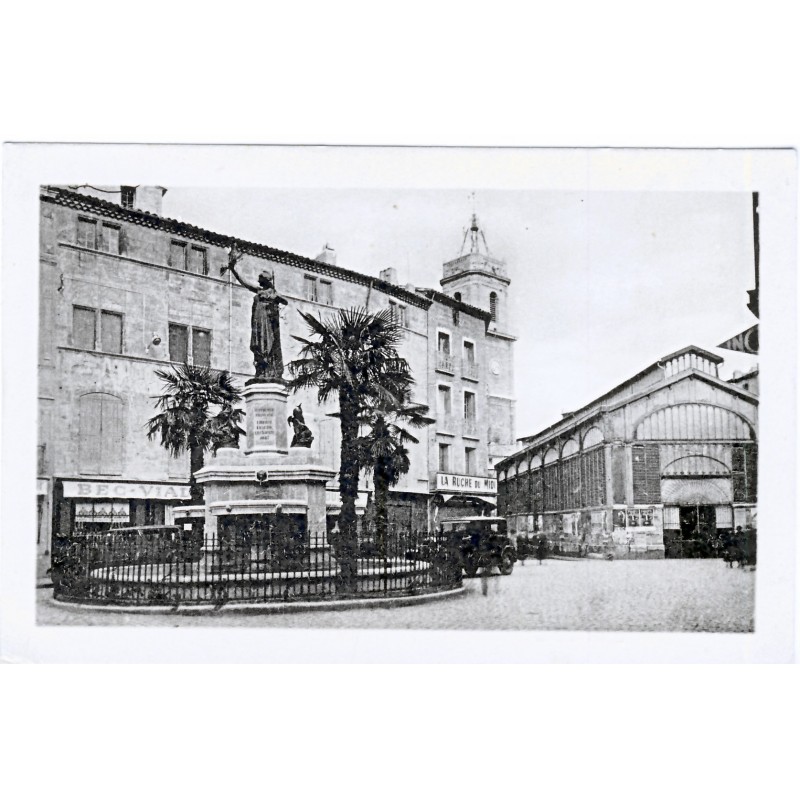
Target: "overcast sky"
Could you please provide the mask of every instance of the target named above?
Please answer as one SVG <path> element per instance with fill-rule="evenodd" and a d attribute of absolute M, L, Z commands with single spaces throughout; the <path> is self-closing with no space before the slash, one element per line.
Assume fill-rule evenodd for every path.
<path fill-rule="evenodd" d="M 533 434 L 560 418 L 560 413 L 577 409 L 665 355 L 693 343 L 725 358 L 721 376 L 753 368 L 756 358 L 714 347 L 757 322 L 746 307 L 746 291 L 755 287 L 751 195 L 726 193 L 528 192 L 475 189 L 475 205 L 491 254 L 506 261 L 511 284 L 512 331 L 517 337 L 515 356 L 518 437 Z M 338 265 L 375 276 L 381 268 L 396 266 L 400 283 L 439 288 L 443 262 L 457 256 L 473 209 L 469 191 L 365 189 L 169 189 L 164 199 L 164 215 L 313 258 L 326 242 L 337 251 Z"/>

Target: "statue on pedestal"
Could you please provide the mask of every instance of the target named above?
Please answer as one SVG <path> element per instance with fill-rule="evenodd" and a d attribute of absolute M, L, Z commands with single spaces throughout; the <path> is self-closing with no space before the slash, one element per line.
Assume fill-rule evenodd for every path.
<path fill-rule="evenodd" d="M 294 434 L 290 447 L 303 447 L 310 448 L 314 438 L 313 434 L 305 423 L 301 405 L 298 405 L 294 410 L 291 417 L 288 418 L 288 424 L 293 428 Z"/>
<path fill-rule="evenodd" d="M 265 272 L 260 273 L 258 280 L 259 285 L 255 286 L 244 281 L 235 269 L 243 254 L 234 247 L 231 247 L 228 264 L 221 269 L 221 274 L 229 270 L 241 285 L 254 293 L 251 317 L 251 339 L 250 348 L 253 353 L 256 381 L 283 383 L 283 364 L 280 334 L 280 305 L 287 305 L 287 300 L 277 294 L 274 285 L 274 277 Z"/>

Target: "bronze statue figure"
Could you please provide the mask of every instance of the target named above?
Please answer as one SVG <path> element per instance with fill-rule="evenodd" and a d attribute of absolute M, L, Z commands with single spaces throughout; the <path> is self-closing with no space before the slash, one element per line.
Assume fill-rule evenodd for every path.
<path fill-rule="evenodd" d="M 294 434 L 290 447 L 303 447 L 310 448 L 314 438 L 312 433 L 305 423 L 301 405 L 298 405 L 294 410 L 291 417 L 288 418 L 288 424 L 293 428 Z"/>
<path fill-rule="evenodd" d="M 251 339 L 250 348 L 253 353 L 256 380 L 282 383 L 284 369 L 280 336 L 280 326 L 279 305 L 287 305 L 287 300 L 278 295 L 274 287 L 274 277 L 264 272 L 259 275 L 257 287 L 244 281 L 235 269 L 243 254 L 234 247 L 231 247 L 228 264 L 220 270 L 222 274 L 229 269 L 240 284 L 254 293 L 251 317 Z"/>

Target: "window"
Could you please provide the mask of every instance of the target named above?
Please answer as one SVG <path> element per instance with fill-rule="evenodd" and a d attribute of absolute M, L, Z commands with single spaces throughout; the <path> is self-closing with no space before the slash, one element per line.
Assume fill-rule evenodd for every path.
<path fill-rule="evenodd" d="M 187 251 L 186 242 L 171 241 L 170 247 L 169 266 L 181 270 L 186 270 L 187 266 L 186 260 L 187 256 L 186 249 Z"/>
<path fill-rule="evenodd" d="M 648 445 L 634 445 L 631 452 L 632 462 L 633 494 L 634 503 L 661 503 L 661 488 L 660 448 L 658 444 Z"/>
<path fill-rule="evenodd" d="M 438 352 L 445 355 L 450 355 L 450 338 L 449 334 L 440 331 L 437 338 L 438 346 Z"/>
<path fill-rule="evenodd" d="M 169 323 L 169 357 L 171 361 L 192 364 L 196 366 L 210 366 L 211 360 L 211 331 L 175 323 Z"/>
<path fill-rule="evenodd" d="M 475 347 L 473 342 L 464 341 L 463 345 L 464 353 L 464 360 L 466 364 L 471 365 L 475 365 Z"/>
<path fill-rule="evenodd" d="M 490 309 L 491 321 L 496 322 L 498 321 L 497 296 L 496 292 L 491 292 L 489 299 Z"/>
<path fill-rule="evenodd" d="M 75 306 L 73 308 L 73 345 L 78 348 L 90 350 L 94 350 L 96 345 L 96 313 L 94 309 Z"/>
<path fill-rule="evenodd" d="M 79 472 L 86 474 L 122 474 L 123 428 L 123 404 L 121 398 L 105 393 L 91 393 L 82 396 L 79 401 L 79 429 L 78 444 Z"/>
<path fill-rule="evenodd" d="M 438 386 L 439 406 L 439 413 L 448 417 L 452 411 L 451 398 L 451 391 L 450 387 L 444 386 Z"/>
<path fill-rule="evenodd" d="M 462 296 L 460 292 L 455 292 L 454 297 L 454 298 L 457 302 L 461 302 L 462 298 Z"/>
<path fill-rule="evenodd" d="M 325 280 L 319 280 L 319 302 L 328 305 L 332 305 L 333 300 L 332 293 L 332 282 Z"/>
<path fill-rule="evenodd" d="M 208 275 L 207 252 L 206 248 L 195 246 L 193 245 L 189 250 L 189 271 L 201 275 Z"/>
<path fill-rule="evenodd" d="M 393 301 L 389 301 L 389 306 L 392 318 L 396 324 L 402 327 L 406 327 L 406 307 Z"/>
<path fill-rule="evenodd" d="M 210 331 L 197 328 L 192 328 L 192 361 L 195 366 L 201 366 L 210 367 L 211 343 L 211 336 Z"/>
<path fill-rule="evenodd" d="M 100 311 L 100 335 L 101 349 L 103 352 L 120 354 L 122 351 L 122 323 L 123 319 L 121 314 L 108 311 Z"/>
<path fill-rule="evenodd" d="M 121 253 L 121 231 L 120 226 L 107 223 L 103 223 L 102 228 L 102 249 L 106 252 L 117 254 Z"/>
<path fill-rule="evenodd" d="M 121 205 L 125 208 L 133 209 L 135 205 L 136 188 L 131 186 L 121 186 Z"/>
<path fill-rule="evenodd" d="M 96 220 L 88 219 L 80 217 L 78 220 L 77 245 L 92 249 L 97 249 L 97 224 Z"/>
<path fill-rule="evenodd" d="M 732 470 L 733 498 L 734 502 L 755 503 L 757 496 L 757 446 L 753 444 L 738 445 L 732 445 Z"/>
<path fill-rule="evenodd" d="M 306 300 L 316 302 L 318 301 L 317 286 L 317 279 L 312 276 L 304 275 L 304 295 Z"/>
<path fill-rule="evenodd" d="M 102 352 L 118 354 L 122 353 L 123 317 L 121 313 L 78 306 L 73 306 L 73 334 L 72 339 L 74 347 L 89 350 L 98 350 Z"/>
<path fill-rule="evenodd" d="M 476 409 L 475 402 L 475 394 L 471 392 L 465 391 L 464 394 L 464 418 L 465 420 L 474 422 Z"/>
<path fill-rule="evenodd" d="M 439 443 L 439 472 L 449 472 L 450 468 L 450 458 L 449 453 L 450 449 L 449 445 Z"/>
<path fill-rule="evenodd" d="M 169 360 L 184 363 L 188 363 L 188 326 L 169 323 Z"/>
<path fill-rule="evenodd" d="M 475 471 L 476 462 L 475 453 L 475 448 L 469 448 L 465 448 L 465 474 L 470 475 L 476 474 Z"/>

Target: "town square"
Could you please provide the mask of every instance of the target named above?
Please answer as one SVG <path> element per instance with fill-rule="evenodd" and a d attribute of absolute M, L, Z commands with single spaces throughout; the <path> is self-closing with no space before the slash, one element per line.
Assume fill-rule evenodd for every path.
<path fill-rule="evenodd" d="M 185 221 L 193 209 L 214 207 L 219 221 L 270 219 L 278 194 L 145 186 L 77 184 L 41 187 L 37 580 L 40 624 L 75 624 L 90 611 L 92 624 L 153 624 L 158 615 L 181 624 L 228 624 L 237 611 L 250 614 L 248 624 L 314 625 L 320 612 L 335 612 L 328 625 L 472 629 L 753 631 L 757 559 L 759 235 L 759 193 L 679 197 L 638 195 L 596 198 L 590 194 L 444 193 L 438 220 L 415 216 L 435 193 L 318 193 L 313 205 L 357 212 L 370 203 L 386 209 L 386 227 L 360 239 L 335 226 L 310 235 L 288 216 L 274 234 L 282 244 L 298 234 L 324 244 L 310 256 Z M 623 252 L 648 252 L 655 278 L 690 256 L 681 247 L 699 213 L 713 222 L 693 257 L 708 248 L 707 283 L 734 266 L 733 307 L 708 308 L 698 331 L 721 319 L 752 321 L 740 336 L 728 326 L 697 344 L 672 331 L 648 362 L 627 358 L 629 375 L 570 371 L 570 353 L 549 357 L 550 373 L 535 375 L 538 352 L 584 346 L 603 327 L 601 304 L 583 297 L 587 315 L 548 319 L 551 305 L 573 288 L 569 269 L 591 281 L 597 261 L 615 262 Z M 553 259 L 570 265 L 560 281 L 522 263 L 521 246 L 547 236 Z M 536 214 L 578 227 L 597 254 L 576 254 L 566 235 L 542 227 Z M 375 262 L 368 248 L 387 239 L 375 274 L 345 265 L 332 241 L 342 241 L 358 258 Z M 614 241 L 598 227 L 610 208 L 630 226 Z M 309 195 L 287 193 L 283 207 L 311 202 Z M 390 198 L 410 221 L 391 223 Z M 428 250 L 445 252 L 436 276 Z M 432 243 L 435 224 L 453 226 Z M 633 262 L 625 267 L 637 281 L 642 273 Z M 598 290 L 619 279 L 611 269 Z M 525 315 L 526 301 L 543 312 Z"/>

